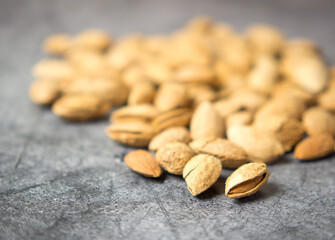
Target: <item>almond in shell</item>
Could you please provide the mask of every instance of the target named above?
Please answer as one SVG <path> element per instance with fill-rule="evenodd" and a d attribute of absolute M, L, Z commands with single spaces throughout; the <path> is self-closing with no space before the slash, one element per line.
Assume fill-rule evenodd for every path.
<path fill-rule="evenodd" d="M 203 138 L 192 141 L 189 146 L 197 153 L 202 153 L 212 155 L 220 159 L 222 164 L 222 168 L 229 168 L 234 169 L 248 162 L 248 158 L 247 155 L 243 149 L 235 144 L 225 139 L 219 138 Z"/>
<path fill-rule="evenodd" d="M 154 136 L 155 135 L 155 131 L 153 127 L 149 124 L 144 122 L 120 122 L 122 123 L 117 123 L 113 124 L 108 127 L 107 126 L 106 132 L 108 136 L 116 141 L 128 146 L 135 147 L 147 147 L 149 143 Z"/>
<path fill-rule="evenodd" d="M 255 193 L 264 186 L 267 181 L 269 177 L 269 172 L 265 163 L 249 163 L 244 165 L 243 165 L 233 172 L 229 178 L 226 181 L 225 195 L 230 198 L 240 198 L 244 197 L 249 196 Z"/>
<path fill-rule="evenodd" d="M 168 143 L 175 142 L 179 142 L 188 143 L 191 139 L 189 131 L 184 127 L 172 127 L 163 131 L 155 136 L 150 142 L 149 146 L 149 150 L 153 151 L 157 151 L 161 146 L 163 146 Z"/>
<path fill-rule="evenodd" d="M 161 166 L 163 168 L 168 172 L 173 174 L 180 175 L 182 174 L 185 164 L 194 156 L 194 152 L 193 151 L 187 144 L 180 142 L 171 142 L 173 143 L 168 143 L 159 148 L 156 154 L 156 159 Z"/>
<path fill-rule="evenodd" d="M 183 177 L 187 184 L 188 189 L 192 195 L 196 196 L 203 192 L 212 186 L 218 179 L 222 170 L 221 161 L 217 158 L 211 155 L 205 154 L 200 154 L 193 157 L 186 165 L 183 171 Z"/>
<path fill-rule="evenodd" d="M 52 107 L 53 113 L 68 120 L 73 121 L 86 121 L 95 120 L 107 115 L 111 107 L 109 103 L 97 97 L 89 95 L 81 95 L 65 95 L 56 101 Z"/>
<path fill-rule="evenodd" d="M 249 126 L 233 126 L 228 129 L 227 134 L 229 140 L 242 148 L 248 155 L 249 160 L 257 162 L 271 163 L 277 160 L 284 155 L 285 151 L 282 145 L 273 135 L 262 132 L 258 132 L 253 128 Z"/>

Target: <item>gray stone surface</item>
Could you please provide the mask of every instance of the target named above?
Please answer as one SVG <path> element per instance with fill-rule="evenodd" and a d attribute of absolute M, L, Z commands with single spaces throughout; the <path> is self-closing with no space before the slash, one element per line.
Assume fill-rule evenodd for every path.
<path fill-rule="evenodd" d="M 169 175 L 157 180 L 146 179 L 129 171 L 122 158 L 128 149 L 113 142 L 106 137 L 103 130 L 108 124 L 107 120 L 91 123 L 73 124 L 58 119 L 47 109 L 37 107 L 30 102 L 27 96 L 28 87 L 33 80 L 30 73 L 31 66 L 44 56 L 39 48 L 43 38 L 52 33 L 59 32 L 75 33 L 83 29 L 93 27 L 103 28 L 119 36 L 132 32 L 163 33 L 177 29 L 194 16 L 201 14 L 209 15 L 215 19 L 228 22 L 241 31 L 252 22 L 267 22 L 280 28 L 290 37 L 309 37 L 320 44 L 331 62 L 335 63 L 335 9 L 333 0 L 311 1 L 300 0 L 252 1 L 247 0 L 211 1 L 191 0 L 185 1 L 125 0 L 121 1 L 101 0 L 92 1 L 86 0 L 0 0 L 0 239 L 334 239 L 335 229 L 335 180 L 334 157 L 309 163 L 299 163 L 289 156 L 270 167 L 271 175 L 268 184 L 258 193 L 251 197 L 240 200 L 230 200 L 224 196 L 224 182 L 230 171 L 223 171 L 219 182 L 210 190 L 199 197 L 189 195 L 183 180 L 179 177 Z"/>

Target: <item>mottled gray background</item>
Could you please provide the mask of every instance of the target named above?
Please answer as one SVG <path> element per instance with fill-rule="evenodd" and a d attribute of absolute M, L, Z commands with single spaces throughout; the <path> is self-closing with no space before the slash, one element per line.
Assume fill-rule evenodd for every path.
<path fill-rule="evenodd" d="M 270 167 L 271 175 L 268 184 L 258 193 L 251 197 L 240 200 L 232 200 L 224 197 L 224 182 L 230 171 L 224 170 L 219 182 L 210 190 L 199 197 L 194 197 L 188 193 L 184 181 L 179 177 L 169 175 L 160 180 L 146 179 L 130 171 L 122 161 L 124 154 L 129 150 L 108 139 L 103 130 L 108 124 L 107 120 L 91 123 L 73 124 L 58 119 L 47 109 L 37 107 L 30 102 L 27 96 L 28 87 L 33 80 L 30 73 L 31 66 L 44 56 L 39 49 L 43 38 L 55 32 L 76 33 L 86 28 L 103 28 L 118 36 L 133 32 L 154 33 L 166 33 L 181 27 L 188 19 L 200 14 L 205 14 L 217 20 L 226 21 L 242 32 L 252 22 L 266 22 L 281 28 L 288 37 L 304 36 L 318 42 L 323 48 L 328 59 L 335 63 L 335 9 L 333 0 L 312 1 L 300 0 L 223 1 L 137 0 L 112 1 L 108 0 L 49 0 L 0 0 L 0 239 L 295 239 L 334 239 L 335 229 L 335 180 L 334 157 L 309 163 L 300 163 L 288 157 Z"/>

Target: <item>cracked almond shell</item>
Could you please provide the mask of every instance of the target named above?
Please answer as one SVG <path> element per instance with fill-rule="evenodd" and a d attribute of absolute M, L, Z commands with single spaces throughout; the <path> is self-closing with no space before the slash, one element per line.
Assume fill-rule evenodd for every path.
<path fill-rule="evenodd" d="M 196 196 L 203 192 L 209 188 L 217 181 L 220 176 L 222 170 L 221 161 L 217 158 L 213 156 L 206 154 L 200 154 L 193 157 L 185 166 L 183 172 L 183 177 L 187 184 L 188 189 L 192 195 Z"/>
<path fill-rule="evenodd" d="M 265 163 L 249 163 L 244 165 L 243 165 L 233 172 L 230 177 L 227 178 L 225 186 L 225 195 L 230 198 L 240 198 L 244 197 L 249 196 L 255 193 L 264 186 L 267 181 L 269 177 L 269 172 Z"/>
<path fill-rule="evenodd" d="M 147 147 L 150 141 L 153 137 L 155 134 L 154 128 L 149 124 L 144 122 L 120 122 L 122 123 L 117 123 L 113 124 L 106 128 L 106 132 L 109 137 L 116 141 L 128 146 L 137 147 Z"/>
<path fill-rule="evenodd" d="M 158 132 L 171 127 L 175 127 L 179 126 L 188 127 L 192 116 L 192 110 L 188 108 L 181 108 L 179 109 L 175 109 L 168 111 L 160 113 L 157 117 L 153 119 L 152 124 Z"/>
<path fill-rule="evenodd" d="M 124 106 L 114 111 L 111 116 L 110 119 L 111 122 L 125 122 L 138 121 L 151 122 L 159 113 L 155 107 L 153 105 L 149 104 L 140 104 L 138 105 Z"/>

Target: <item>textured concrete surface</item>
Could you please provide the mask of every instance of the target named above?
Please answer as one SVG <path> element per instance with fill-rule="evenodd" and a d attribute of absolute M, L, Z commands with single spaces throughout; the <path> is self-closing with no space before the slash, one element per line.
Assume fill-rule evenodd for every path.
<path fill-rule="evenodd" d="M 194 16 L 205 13 L 215 19 L 229 22 L 240 31 L 253 22 L 267 22 L 280 28 L 290 37 L 308 37 L 319 43 L 323 48 L 329 61 L 335 63 L 335 9 L 333 0 L 311 1 L 300 0 L 254 1 L 245 0 L 239 1 L 212 1 L 190 0 L 186 1 L 126 0 L 119 1 L 103 0 L 90 1 L 86 0 L 0 0 L 0 7 L 0 239 L 239 239 L 334 239 L 335 229 L 335 157 L 308 163 L 299 163 L 288 156 L 270 168 L 271 174 L 268 184 L 258 193 L 251 197 L 240 200 L 230 200 L 224 196 L 224 182 L 231 171 L 223 171 L 219 182 L 210 190 L 199 197 L 189 195 L 183 180 L 179 177 L 169 175 L 157 180 L 146 179 L 129 171 L 122 158 L 128 149 L 113 142 L 106 137 L 103 131 L 108 124 L 107 120 L 91 123 L 76 124 L 64 122 L 51 114 L 49 110 L 35 106 L 28 100 L 27 91 L 32 79 L 30 73 L 31 66 L 43 57 L 39 48 L 43 37 L 55 32 L 75 33 L 89 27 L 103 28 L 119 36 L 132 32 L 163 33 L 177 29 Z"/>

